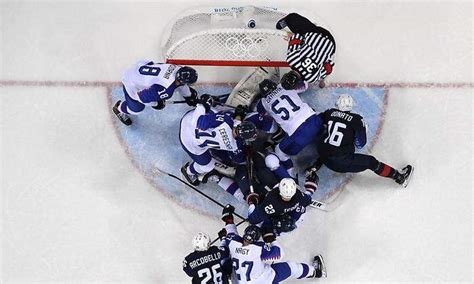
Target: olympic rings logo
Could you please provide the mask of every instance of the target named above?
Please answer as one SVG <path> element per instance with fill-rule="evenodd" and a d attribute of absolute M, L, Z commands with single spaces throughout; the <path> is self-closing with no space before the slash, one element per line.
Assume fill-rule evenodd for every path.
<path fill-rule="evenodd" d="M 268 48 L 269 44 L 267 39 L 263 37 L 258 37 L 260 38 L 253 39 L 249 37 L 245 37 L 239 40 L 237 37 L 231 36 L 225 42 L 225 47 L 233 53 L 236 57 L 240 58 L 245 57 L 249 57 L 254 58 L 259 56 Z"/>

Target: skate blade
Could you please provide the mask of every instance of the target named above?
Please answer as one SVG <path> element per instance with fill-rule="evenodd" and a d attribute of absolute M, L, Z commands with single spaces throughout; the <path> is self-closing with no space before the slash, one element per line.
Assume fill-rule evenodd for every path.
<path fill-rule="evenodd" d="M 324 261 L 324 257 L 323 259 L 322 255 L 319 255 L 320 264 L 321 274 L 321 278 L 326 278 L 327 276 L 326 266 Z"/>
<path fill-rule="evenodd" d="M 411 170 L 408 176 L 405 180 L 403 184 L 402 183 L 403 188 L 406 188 L 407 187 L 414 172 L 414 165 L 413 167 L 412 165 Z"/>

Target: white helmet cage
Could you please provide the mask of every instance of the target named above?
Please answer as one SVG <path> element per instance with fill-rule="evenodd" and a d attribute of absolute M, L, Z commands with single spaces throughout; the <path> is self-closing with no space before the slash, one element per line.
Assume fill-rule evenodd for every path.
<path fill-rule="evenodd" d="M 288 200 L 289 200 L 293 197 L 296 192 L 297 188 L 296 182 L 291 178 L 284 178 L 280 181 L 279 185 L 280 195 L 283 199 Z"/>
<path fill-rule="evenodd" d="M 335 105 L 338 110 L 343 111 L 351 111 L 353 107 L 354 103 L 354 101 L 351 95 L 347 94 L 342 94 L 344 95 L 340 95 L 337 100 Z"/>
<path fill-rule="evenodd" d="M 198 232 L 193 238 L 192 243 L 194 250 L 199 251 L 204 251 L 208 249 L 211 241 L 210 237 L 206 233 Z"/>

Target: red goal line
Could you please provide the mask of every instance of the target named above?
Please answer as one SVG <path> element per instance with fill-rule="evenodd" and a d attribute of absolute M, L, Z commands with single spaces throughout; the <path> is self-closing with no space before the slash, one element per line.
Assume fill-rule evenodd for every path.
<path fill-rule="evenodd" d="M 327 88 L 336 87 L 346 88 L 367 87 L 396 88 L 443 88 L 447 89 L 452 88 L 474 88 L 474 83 L 468 82 L 448 82 L 444 83 L 422 82 L 381 82 L 377 83 L 363 82 L 333 82 L 326 85 Z M 106 87 L 108 88 L 122 85 L 117 81 L 69 81 L 39 80 L 0 80 L 0 87 L 16 86 L 23 87 L 89 87 L 87 88 L 96 87 Z M 218 83 L 221 84 L 231 84 L 237 82 L 229 82 L 227 83 Z M 213 84 L 209 82 L 204 83 L 205 84 Z"/>

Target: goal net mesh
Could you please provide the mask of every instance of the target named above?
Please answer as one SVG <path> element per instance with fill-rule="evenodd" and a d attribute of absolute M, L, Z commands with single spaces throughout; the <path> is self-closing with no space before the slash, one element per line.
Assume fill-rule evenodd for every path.
<path fill-rule="evenodd" d="M 190 12 L 175 21 L 163 42 L 163 56 L 168 63 L 192 65 L 255 66 L 287 66 L 285 61 L 286 55 L 288 36 L 286 32 L 276 29 L 275 25 L 286 13 L 273 9 L 251 6 L 234 8 L 216 9 L 209 12 Z"/>

